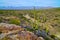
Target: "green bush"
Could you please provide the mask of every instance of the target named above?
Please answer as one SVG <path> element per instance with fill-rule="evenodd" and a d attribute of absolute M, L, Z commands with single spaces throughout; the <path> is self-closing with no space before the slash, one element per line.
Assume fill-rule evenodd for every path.
<path fill-rule="evenodd" d="M 2 33 L 1 31 L 0 34 Z"/>
<path fill-rule="evenodd" d="M 12 24 L 20 25 L 20 20 L 18 19 L 10 19 L 9 23 Z"/>
<path fill-rule="evenodd" d="M 56 36 L 55 35 L 51 35 L 51 38 L 55 38 Z"/>
<path fill-rule="evenodd" d="M 0 22 L 2 22 L 2 18 L 0 18 Z"/>

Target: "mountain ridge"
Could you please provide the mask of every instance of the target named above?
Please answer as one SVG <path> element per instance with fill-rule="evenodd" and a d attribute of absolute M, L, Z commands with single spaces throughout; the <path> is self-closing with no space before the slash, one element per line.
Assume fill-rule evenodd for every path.
<path fill-rule="evenodd" d="M 9 9 L 14 10 L 28 10 L 32 9 L 30 10 L 35 9 L 45 9 L 54 8 L 56 7 L 45 7 L 33 6 L 23 6 L 17 7 L 9 6 L 5 7 L 7 6 L 3 7 L 5 6 L 2 7 L 1 5 L 0 9 L 7 10 L 11 10 Z"/>

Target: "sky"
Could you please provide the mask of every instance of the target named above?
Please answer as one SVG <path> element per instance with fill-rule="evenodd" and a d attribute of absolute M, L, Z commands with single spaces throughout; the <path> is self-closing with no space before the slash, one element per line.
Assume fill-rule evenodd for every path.
<path fill-rule="evenodd" d="M 0 0 L 0 7 L 6 7 L 10 6 L 14 7 L 27 6 L 34 6 L 47 7 L 49 6 L 54 7 L 60 7 L 60 0 Z"/>

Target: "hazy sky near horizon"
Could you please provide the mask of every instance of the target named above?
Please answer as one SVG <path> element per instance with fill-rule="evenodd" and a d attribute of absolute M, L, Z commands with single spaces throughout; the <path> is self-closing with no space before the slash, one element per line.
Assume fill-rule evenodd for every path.
<path fill-rule="evenodd" d="M 40 6 L 46 7 L 51 6 L 56 7 L 60 7 L 60 0 L 0 0 L 0 7 L 11 6 L 15 7 L 24 6 L 39 6 L 42 7 Z"/>

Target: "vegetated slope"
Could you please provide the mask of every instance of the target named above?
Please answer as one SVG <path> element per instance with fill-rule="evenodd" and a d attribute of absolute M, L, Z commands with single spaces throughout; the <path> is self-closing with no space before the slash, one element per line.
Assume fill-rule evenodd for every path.
<path fill-rule="evenodd" d="M 26 28 L 26 30 L 35 33 L 37 36 L 42 36 L 44 39 L 49 40 L 50 40 L 44 37 L 49 37 L 51 39 L 52 38 L 52 39 L 56 39 L 55 36 L 57 36 L 59 39 L 60 37 L 59 37 L 60 35 L 59 34 L 60 34 L 60 25 L 59 25 L 60 24 L 60 8 L 44 9 L 43 10 L 36 10 L 34 9 L 34 10 L 0 10 L 0 22 L 3 22 L 3 23 L 16 24 L 16 25 L 19 25 L 22 26 L 23 28 Z M 44 34 L 45 36 L 43 36 Z M 40 33 L 41 30 L 41 33 Z M 40 34 L 41 34 L 41 35 Z M 45 34 L 46 34 L 46 35 Z M 47 36 L 46 36 L 47 35 Z"/>

